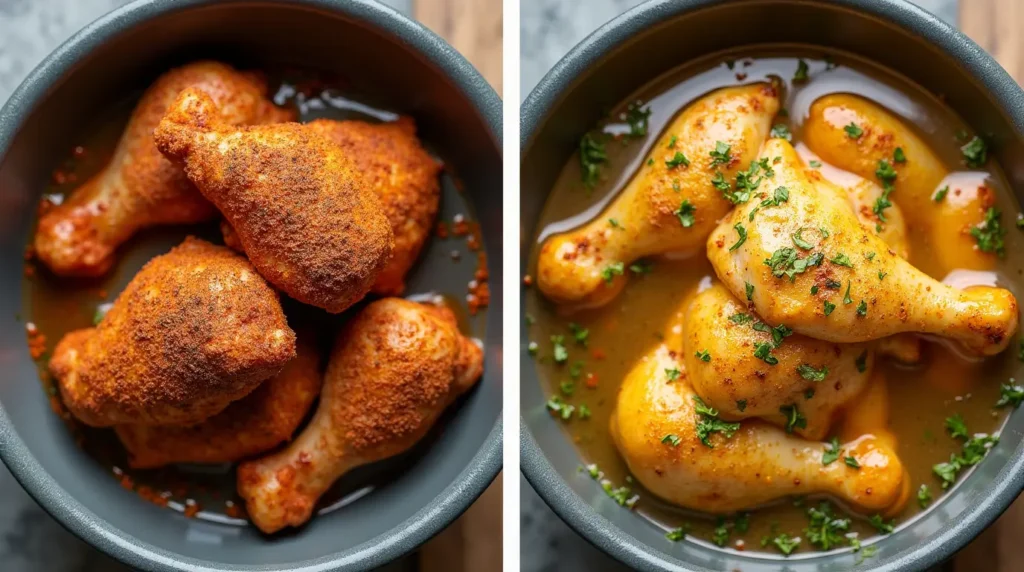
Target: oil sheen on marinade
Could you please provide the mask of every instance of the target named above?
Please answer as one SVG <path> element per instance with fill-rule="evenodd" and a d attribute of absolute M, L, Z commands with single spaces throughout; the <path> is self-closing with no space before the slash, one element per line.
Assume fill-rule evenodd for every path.
<path fill-rule="evenodd" d="M 535 269 L 538 248 L 548 236 L 574 228 L 598 215 L 634 175 L 662 130 L 685 106 L 713 89 L 777 77 L 785 82 L 784 106 L 789 116 L 775 119 L 790 126 L 794 143 L 801 151 L 801 124 L 814 100 L 829 93 L 853 93 L 868 98 L 896 114 L 922 137 L 964 188 L 985 184 L 996 191 L 1005 226 L 1010 225 L 1017 208 L 999 167 L 991 159 L 984 168 L 993 176 L 964 170 L 957 135 L 966 125 L 935 97 L 901 77 L 853 56 L 779 46 L 752 53 L 721 54 L 683 66 L 652 82 L 614 110 L 601 126 L 607 133 L 620 134 L 629 130 L 620 119 L 629 102 L 640 101 L 651 110 L 646 137 L 622 144 L 610 140 L 606 145 L 609 160 L 595 189 L 588 191 L 580 181 L 579 157 L 574 155 L 563 169 L 543 211 L 532 251 L 531 272 Z M 666 504 L 631 479 L 611 440 L 607 428 L 620 383 L 633 364 L 659 341 L 673 309 L 702 283 L 715 276 L 704 255 L 682 260 L 654 259 L 654 271 L 643 276 L 631 275 L 624 292 L 604 307 L 565 315 L 533 288 L 528 291 L 526 310 L 530 317 L 529 338 L 538 343 L 538 370 L 547 395 L 561 395 L 567 403 L 587 405 L 592 413 L 590 420 L 573 419 L 563 425 L 576 442 L 585 463 L 595 463 L 615 486 L 628 486 L 641 498 L 633 509 L 667 530 L 690 525 L 690 538 L 711 539 L 716 519 Z M 941 344 L 927 343 L 922 367 L 905 367 L 883 358 L 878 362 L 887 377 L 890 400 L 890 427 L 898 439 L 898 454 L 910 473 L 912 497 L 897 520 L 902 524 L 922 510 L 914 497 L 921 484 L 928 484 L 936 503 L 943 493 L 940 481 L 932 475 L 932 466 L 961 451 L 961 443 L 949 437 L 944 428 L 945 418 L 959 412 L 972 433 L 999 431 L 1007 410 L 993 410 L 1001 384 L 1018 372 L 1014 349 L 980 363 L 967 361 Z M 750 528 L 744 535 L 733 530 L 727 546 L 747 550 L 772 550 L 760 547 L 762 538 L 780 532 L 803 537 L 799 551 L 813 550 L 804 532 L 808 522 L 806 510 L 816 499 L 790 499 L 750 512 Z M 998 262 L 994 273 L 962 273 L 955 285 L 995 282 L 1019 294 L 1022 238 L 1011 227 L 1006 236 L 1006 258 Z M 558 387 L 569 378 L 568 367 L 555 368 L 551 362 L 551 335 L 565 335 L 570 364 L 584 362 L 572 396 L 566 397 Z M 920 233 L 911 233 L 911 262 L 924 269 L 935 267 Z M 575 344 L 568 326 L 570 322 L 590 330 L 586 349 Z M 863 518 L 854 518 L 851 529 L 863 540 L 877 533 Z M 809 65 L 809 80 L 795 84 L 792 80 L 800 58 Z M 584 471 L 577 478 L 590 479 Z"/>
<path fill-rule="evenodd" d="M 34 324 L 45 339 L 45 351 L 37 362 L 45 390 L 49 391 L 54 409 L 61 409 L 57 391 L 45 368 L 53 348 L 68 331 L 92 326 L 96 312 L 104 309 L 147 261 L 177 245 L 188 233 L 220 244 L 221 234 L 216 221 L 204 225 L 156 227 L 143 231 L 120 248 L 114 270 L 100 279 L 67 279 L 54 277 L 41 264 L 28 266 L 22 287 L 24 304 L 21 321 Z M 245 504 L 236 498 L 233 465 L 177 465 L 148 470 L 127 469 L 127 454 L 110 429 L 92 429 L 69 419 L 67 424 L 76 441 L 103 467 L 107 467 L 126 489 L 134 490 L 145 499 L 196 518 L 225 524 L 242 525 L 246 523 L 239 507 Z M 55 171 L 54 179 L 43 195 L 57 202 L 107 163 L 140 93 L 118 101 L 99 114 L 92 128 L 84 131 L 80 149 Z M 295 105 L 303 123 L 319 118 L 364 120 L 370 122 L 394 120 L 398 115 L 323 87 L 316 77 L 307 77 L 306 71 L 278 75 L 280 83 L 274 99 L 280 105 Z M 337 481 L 332 489 L 321 498 L 318 514 L 329 513 L 384 485 L 407 470 L 409 461 L 425 448 L 417 446 L 411 453 L 356 470 Z M 476 253 L 469 249 L 466 237 L 453 234 L 446 241 L 436 236 L 428 240 L 419 259 L 444 266 L 468 285 L 478 271 Z M 485 312 L 470 317 L 463 292 L 432 293 L 431 279 L 421 280 L 416 271 L 410 272 L 408 298 L 423 299 L 441 295 L 458 316 L 461 331 L 480 337 L 483 331 Z M 473 218 L 469 206 L 447 181 L 442 184 L 443 195 L 436 222 Z M 324 313 L 284 300 L 290 321 L 297 318 L 316 322 L 327 352 L 331 333 L 340 320 L 325 319 Z"/>

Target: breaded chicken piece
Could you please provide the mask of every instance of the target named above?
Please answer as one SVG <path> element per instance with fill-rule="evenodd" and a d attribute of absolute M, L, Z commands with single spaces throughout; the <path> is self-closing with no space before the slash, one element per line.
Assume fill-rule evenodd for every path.
<path fill-rule="evenodd" d="M 365 296 L 389 261 L 394 243 L 391 226 L 374 191 L 342 149 L 310 127 L 294 123 L 235 128 L 217 119 L 216 104 L 201 90 L 187 89 L 181 95 L 153 134 L 158 148 L 168 157 L 183 164 L 190 180 L 213 202 L 236 231 L 240 244 L 261 275 L 292 298 L 337 314 Z"/>
<path fill-rule="evenodd" d="M 403 117 L 392 123 L 374 124 L 353 120 L 339 121 L 324 119 L 312 121 L 309 125 L 342 147 L 347 156 L 351 158 L 377 194 L 394 233 L 395 243 L 391 260 L 377 278 L 371 291 L 381 295 L 399 295 L 405 290 L 404 277 L 415 263 L 425 243 L 431 234 L 440 196 L 439 173 L 442 166 L 428 154 L 416 137 L 416 126 L 411 118 Z M 233 230 L 226 221 L 222 221 L 221 226 L 226 245 L 240 250 L 241 246 Z"/>
<path fill-rule="evenodd" d="M 193 424 L 205 420 L 254 390 L 260 383 L 278 373 L 295 355 L 295 335 L 287 324 L 277 293 L 259 276 L 245 258 L 227 249 L 189 236 L 181 245 L 147 263 L 125 288 L 98 326 L 71 332 L 58 343 L 49 367 L 59 386 L 66 406 L 82 423 L 98 427 L 132 423 L 153 424 Z"/>
<path fill-rule="evenodd" d="M 296 355 L 277 375 L 263 383 L 247 396 L 232 403 L 220 413 L 198 424 L 189 426 L 171 425 L 119 425 L 114 429 L 130 455 L 128 464 L 133 468 L 143 469 L 178 463 L 222 463 L 233 462 L 268 451 L 291 438 L 319 393 L 323 377 L 315 335 L 310 331 L 300 331 L 297 341 Z"/>
<path fill-rule="evenodd" d="M 238 469 L 238 493 L 246 500 L 248 515 L 262 532 L 272 533 L 288 526 L 299 526 L 310 518 L 315 503 L 334 481 L 353 468 L 402 453 L 419 441 L 451 402 L 474 384 L 483 371 L 483 351 L 470 339 L 460 335 L 454 315 L 447 308 L 425 305 L 397 298 L 386 298 L 368 305 L 341 331 L 330 356 L 319 406 L 311 422 L 287 448 L 269 456 L 241 464 Z"/>
<path fill-rule="evenodd" d="M 98 276 L 108 271 L 114 261 L 116 248 L 141 229 L 157 225 L 197 223 L 214 218 L 216 210 L 186 178 L 180 167 L 173 165 L 157 150 L 152 137 L 153 131 L 179 93 L 187 87 L 200 87 L 217 102 L 220 121 L 234 125 L 268 123 L 291 120 L 293 113 L 275 107 L 266 97 L 267 87 L 261 79 L 217 62 L 202 61 L 174 69 L 162 75 L 144 94 L 135 108 L 110 162 L 104 169 L 73 192 L 64 202 L 45 213 L 39 221 L 34 243 L 38 258 L 59 276 Z"/>

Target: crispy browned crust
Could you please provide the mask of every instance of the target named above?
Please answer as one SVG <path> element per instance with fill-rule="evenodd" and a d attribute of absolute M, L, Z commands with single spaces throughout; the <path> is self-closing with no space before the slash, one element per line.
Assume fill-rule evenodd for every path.
<path fill-rule="evenodd" d="M 181 245 L 147 263 L 129 284 L 97 327 L 71 332 L 57 345 L 50 366 L 68 409 L 83 422 L 97 427 L 128 423 L 161 424 L 192 424 L 205 420 L 254 390 L 261 382 L 276 374 L 295 354 L 295 335 L 287 324 L 276 292 L 263 281 L 246 259 L 229 250 L 189 236 Z"/>
<path fill-rule="evenodd" d="M 366 295 L 391 256 L 394 235 L 375 194 L 340 148 L 307 126 L 294 123 L 235 128 L 217 120 L 213 101 L 200 90 L 188 89 L 182 93 L 154 134 L 158 148 L 168 157 L 183 162 L 189 179 L 215 204 L 236 231 L 239 241 L 253 264 L 265 278 L 294 299 L 334 312 L 341 312 Z"/>
<path fill-rule="evenodd" d="M 405 275 L 414 264 L 433 229 L 440 196 L 439 173 L 442 166 L 426 152 L 417 138 L 415 124 L 411 118 L 403 117 L 396 122 L 376 124 L 359 121 L 337 121 L 324 119 L 313 121 L 308 125 L 340 146 L 345 156 L 352 160 L 377 195 L 394 232 L 395 242 L 392 259 L 378 277 L 372 291 L 382 295 L 397 295 L 403 293 Z"/>
<path fill-rule="evenodd" d="M 323 378 L 319 350 L 313 332 L 301 332 L 297 340 L 297 355 L 274 377 L 263 383 L 250 394 L 232 403 L 220 413 L 195 426 L 116 425 L 116 433 L 130 454 L 129 463 L 132 468 L 152 468 L 175 463 L 222 463 L 233 462 L 268 451 L 291 438 L 319 393 Z"/>
<path fill-rule="evenodd" d="M 286 449 L 261 459 L 244 462 L 238 468 L 238 493 L 247 501 L 247 511 L 256 526 L 269 533 L 307 521 L 317 500 L 338 477 L 354 467 L 399 454 L 418 442 L 452 401 L 480 378 L 483 363 L 482 350 L 471 340 L 461 335 L 451 311 L 396 298 L 386 298 L 368 305 L 343 329 L 332 350 L 319 407 L 311 422 Z"/>
<path fill-rule="evenodd" d="M 187 87 L 200 87 L 217 102 L 220 120 L 233 125 L 250 124 L 290 120 L 295 113 L 274 107 L 266 97 L 266 84 L 256 75 L 239 73 L 225 64 L 203 60 L 164 73 L 143 95 L 132 115 L 109 165 L 73 192 L 65 202 L 49 210 L 40 219 L 35 238 L 35 249 L 41 261 L 59 275 L 97 276 L 107 272 L 114 261 L 116 248 L 139 229 L 156 225 L 196 223 L 211 219 L 217 212 L 187 178 L 179 167 L 172 164 L 157 150 L 152 138 L 153 131 L 179 93 Z"/>

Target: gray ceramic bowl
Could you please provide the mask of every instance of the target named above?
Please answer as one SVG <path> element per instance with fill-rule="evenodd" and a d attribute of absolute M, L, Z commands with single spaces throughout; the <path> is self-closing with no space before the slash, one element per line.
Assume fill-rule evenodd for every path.
<path fill-rule="evenodd" d="M 998 159 L 1015 189 L 1024 189 L 1024 92 L 988 54 L 954 28 L 903 0 L 663 0 L 645 3 L 606 24 L 573 49 L 545 77 L 525 101 L 522 113 L 522 236 L 530 238 L 556 176 L 585 133 L 609 110 L 639 87 L 689 59 L 739 46 L 769 43 L 797 43 L 831 47 L 861 55 L 900 72 L 932 92 L 945 94 L 947 103 L 978 131 L 991 136 Z M 544 410 L 545 400 L 523 337 L 521 344 L 522 470 L 529 481 L 556 513 L 581 535 L 622 562 L 643 570 L 778 570 L 783 563 L 778 558 L 722 552 L 692 542 L 668 543 L 660 530 L 609 500 L 591 480 L 577 476 L 579 457 L 566 435 Z M 920 570 L 950 557 L 997 518 L 1024 488 L 1024 414 L 1012 415 L 999 443 L 986 460 L 945 498 L 941 504 L 879 543 L 877 555 L 859 564 L 849 552 L 791 557 L 784 562 L 786 570 Z M 525 274 L 530 244 L 523 243 L 521 265 Z"/>
<path fill-rule="evenodd" d="M 501 107 L 499 98 L 470 64 L 439 37 L 391 9 L 369 0 L 174 0 L 142 0 L 108 14 L 72 37 L 33 71 L 0 112 L 0 324 L 0 456 L 25 489 L 64 526 L 99 549 L 136 568 L 146 570 L 344 570 L 373 568 L 401 556 L 443 529 L 471 504 L 499 472 L 501 460 L 501 397 L 499 356 L 501 344 Z M 447 415 L 409 467 L 361 500 L 318 518 L 296 533 L 265 538 L 250 527 L 227 526 L 184 517 L 151 504 L 122 489 L 110 471 L 77 447 L 65 425 L 50 411 L 25 344 L 24 322 L 15 321 L 22 305 L 21 270 L 39 193 L 97 110 L 141 88 L 169 66 L 199 57 L 223 59 L 245 65 L 277 64 L 324 70 L 347 78 L 350 87 L 388 108 L 415 116 L 422 137 L 462 179 L 465 197 L 481 224 L 493 279 L 487 322 L 485 376 L 479 385 Z M 433 273 L 444 283 L 446 268 L 421 265 L 416 274 Z M 456 294 L 466 288 L 464 281 L 451 287 Z"/>

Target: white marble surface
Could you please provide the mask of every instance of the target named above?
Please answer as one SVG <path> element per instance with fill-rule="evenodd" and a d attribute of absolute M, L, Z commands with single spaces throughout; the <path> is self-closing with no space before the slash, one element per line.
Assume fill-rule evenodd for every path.
<path fill-rule="evenodd" d="M 43 511 L 23 490 L 6 468 L 0 465 L 0 572 L 119 572 L 127 569 L 91 548 L 66 531 Z M 0 0 L 0 106 L 4 103 L 22 80 L 45 56 L 75 32 L 103 14 L 128 2 L 128 0 Z M 406 14 L 411 13 L 412 0 L 381 0 Z"/>
<path fill-rule="evenodd" d="M 596 29 L 619 14 L 643 2 L 642 0 L 521 0 L 521 102 L 550 68 L 575 45 Z M 526 572 L 551 572 L 569 570 L 587 570 L 593 572 L 605 572 L 626 570 L 576 534 L 555 515 L 535 492 L 526 480 L 521 477 L 521 571 Z M 949 22 L 956 23 L 958 0 L 914 0 L 917 4 Z"/>

